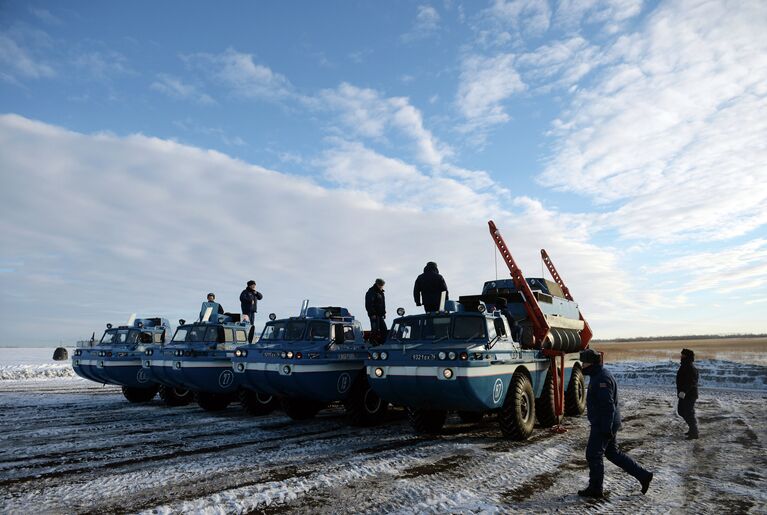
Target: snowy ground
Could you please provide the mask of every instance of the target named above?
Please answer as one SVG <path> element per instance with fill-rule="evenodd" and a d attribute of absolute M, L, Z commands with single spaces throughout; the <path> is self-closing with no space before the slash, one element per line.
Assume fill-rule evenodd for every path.
<path fill-rule="evenodd" d="M 0 513 L 206 512 L 211 513 L 287 512 L 326 513 L 365 512 L 472 512 L 714 513 L 767 512 L 767 406 L 766 367 L 710 359 L 699 364 L 705 387 L 697 404 L 702 438 L 692 442 L 683 440 L 684 423 L 674 416 L 675 400 L 671 386 L 677 364 L 663 361 L 652 363 L 625 362 L 612 364 L 620 385 L 624 426 L 618 438 L 623 448 L 656 474 L 648 495 L 641 496 L 637 482 L 608 463 L 606 467 L 607 500 L 580 500 L 574 492 L 586 484 L 587 468 L 583 453 L 588 430 L 585 418 L 567 419 L 565 435 L 538 429 L 527 443 L 503 441 L 492 417 L 475 426 L 452 420 L 442 436 L 430 438 L 414 436 L 401 416 L 379 428 L 361 429 L 345 426 L 340 408 L 324 412 L 315 420 L 296 424 L 279 413 L 261 419 L 244 416 L 236 405 L 219 414 L 211 415 L 194 406 L 168 408 L 156 401 L 148 405 L 129 405 L 116 387 L 104 387 L 74 377 L 68 364 L 49 361 L 52 350 L 23 352 L 0 349 Z"/>

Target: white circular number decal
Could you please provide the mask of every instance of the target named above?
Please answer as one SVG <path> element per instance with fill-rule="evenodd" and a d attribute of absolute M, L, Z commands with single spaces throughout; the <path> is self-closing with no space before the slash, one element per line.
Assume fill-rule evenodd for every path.
<path fill-rule="evenodd" d="M 351 379 L 348 373 L 344 372 L 339 376 L 337 384 L 337 388 L 339 393 L 344 393 L 349 390 L 351 383 Z"/>
<path fill-rule="evenodd" d="M 495 382 L 493 389 L 493 400 L 495 404 L 499 403 L 502 397 L 504 387 L 502 379 L 498 378 Z"/>
<path fill-rule="evenodd" d="M 232 370 L 227 369 L 227 370 L 222 371 L 219 377 L 218 382 L 220 387 L 225 389 L 232 385 L 234 380 L 234 376 Z"/>

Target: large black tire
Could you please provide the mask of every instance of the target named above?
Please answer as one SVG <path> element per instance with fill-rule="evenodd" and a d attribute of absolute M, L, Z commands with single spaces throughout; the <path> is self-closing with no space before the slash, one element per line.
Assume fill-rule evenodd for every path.
<path fill-rule="evenodd" d="M 542 392 L 540 397 L 536 399 L 535 406 L 536 417 L 540 426 L 546 428 L 562 423 L 563 415 L 556 416 L 555 401 L 556 392 L 554 388 L 553 370 L 550 366 L 545 378 Z"/>
<path fill-rule="evenodd" d="M 175 388 L 162 385 L 159 388 L 159 394 L 161 398 L 167 406 L 183 406 L 187 405 L 194 400 L 194 394 L 190 390 L 181 388 Z"/>
<path fill-rule="evenodd" d="M 565 413 L 569 416 L 580 416 L 586 411 L 586 388 L 583 373 L 580 366 L 575 365 L 572 371 L 568 387 L 565 393 Z"/>
<path fill-rule="evenodd" d="M 484 416 L 484 412 L 477 412 L 459 411 L 458 415 L 462 422 L 470 424 L 474 424 L 480 422 Z"/>
<path fill-rule="evenodd" d="M 122 388 L 122 393 L 127 400 L 132 403 L 142 403 L 151 401 L 154 398 L 158 391 L 158 385 L 154 385 L 148 388 L 136 388 L 124 386 Z"/>
<path fill-rule="evenodd" d="M 512 378 L 511 384 L 499 414 L 499 424 L 504 437 L 515 440 L 526 440 L 532 433 L 535 421 L 535 402 L 531 382 L 525 373 L 516 373 Z"/>
<path fill-rule="evenodd" d="M 281 401 L 282 409 L 292 420 L 305 420 L 313 418 L 324 406 L 320 403 L 306 399 L 292 398 L 282 398 Z"/>
<path fill-rule="evenodd" d="M 266 415 L 278 408 L 279 401 L 276 397 L 245 389 L 241 389 L 238 393 L 238 397 L 242 407 L 246 413 L 255 416 L 261 416 Z"/>
<path fill-rule="evenodd" d="M 369 426 L 379 424 L 383 422 L 387 419 L 389 403 L 381 399 L 370 386 L 365 376 L 363 376 L 355 382 L 352 392 L 347 400 L 344 404 L 349 424 L 356 426 Z"/>
<path fill-rule="evenodd" d="M 431 410 L 408 408 L 408 419 L 415 432 L 421 434 L 435 434 L 440 432 L 446 421 L 447 412 L 443 410 Z"/>
<path fill-rule="evenodd" d="M 199 392 L 195 394 L 195 399 L 199 406 L 204 410 L 213 412 L 225 410 L 231 402 L 232 400 L 231 396 L 204 392 Z"/>

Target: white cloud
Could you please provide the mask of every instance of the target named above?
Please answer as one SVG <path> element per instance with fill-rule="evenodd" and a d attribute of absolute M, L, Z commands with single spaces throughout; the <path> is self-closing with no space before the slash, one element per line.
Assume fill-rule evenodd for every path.
<path fill-rule="evenodd" d="M 100 51 L 88 50 L 77 54 L 72 58 L 72 62 L 78 70 L 86 72 L 94 78 L 101 80 L 110 79 L 116 76 L 123 75 L 131 75 L 136 73 L 128 66 L 127 60 L 122 54 L 112 51 L 108 51 L 104 52 Z"/>
<path fill-rule="evenodd" d="M 231 48 L 220 54 L 200 53 L 183 56 L 184 60 L 210 80 L 229 88 L 235 95 L 246 98 L 253 98 L 273 100 L 281 99 L 291 95 L 293 88 L 286 77 L 273 71 L 265 65 L 256 63 L 252 54 L 240 53 Z"/>
<path fill-rule="evenodd" d="M 525 85 L 515 67 L 515 55 L 510 53 L 489 57 L 484 57 L 477 55 L 469 55 L 462 63 L 459 88 L 457 93 L 456 104 L 459 110 L 467 120 L 463 130 L 469 131 L 479 129 L 483 129 L 496 124 L 504 123 L 510 119 L 503 104 L 514 94 L 525 90 Z"/>
<path fill-rule="evenodd" d="M 495 30 L 500 32 L 500 35 L 506 35 L 510 36 L 509 32 L 514 33 L 521 33 L 528 36 L 538 36 L 547 31 L 551 21 L 551 10 L 547 0 L 495 0 L 492 6 L 484 11 L 481 16 L 486 20 L 490 20 Z"/>
<path fill-rule="evenodd" d="M 158 91 L 170 97 L 180 99 L 187 99 L 205 105 L 215 104 L 215 100 L 211 96 L 206 93 L 200 92 L 198 88 L 194 85 L 186 83 L 176 77 L 165 74 L 157 74 L 157 80 L 150 85 L 151 89 Z"/>
<path fill-rule="evenodd" d="M 237 309 L 237 297 L 246 280 L 255 278 L 265 295 L 262 311 L 292 314 L 305 296 L 317 303 L 345 304 L 361 316 L 364 292 L 377 275 L 386 278 L 390 312 L 401 304 L 412 312 L 412 282 L 427 260 L 437 260 L 454 296 L 478 291 L 483 281 L 494 277 L 493 247 L 487 232 L 485 206 L 493 202 L 448 179 L 430 179 L 409 164 L 382 156 L 354 143 L 326 154 L 328 174 L 347 185 L 345 189 L 320 187 L 309 180 L 253 166 L 215 152 L 143 136 L 83 135 L 11 115 L 0 116 L 0 162 L 4 183 L 0 199 L 0 261 L 14 270 L 1 274 L 0 324 L 6 328 L 0 343 L 50 343 L 83 337 L 107 321 L 123 320 L 131 312 L 190 318 L 205 292 L 214 290 L 226 309 Z M 547 247 L 598 329 L 619 323 L 620 316 L 609 319 L 624 295 L 612 291 L 623 282 L 613 254 L 589 244 L 567 223 L 568 217 L 547 210 L 535 201 L 520 199 L 512 215 L 501 208 L 493 214 L 524 271 L 537 276 L 539 247 Z M 375 194 L 400 196 L 395 205 L 383 205 Z M 44 306 L 47 324 L 39 326 L 40 306 Z M 362 177 L 374 178 L 371 188 Z M 396 188 L 385 184 L 398 180 Z M 363 191 L 351 190 L 358 183 Z"/>
<path fill-rule="evenodd" d="M 606 227 L 614 227 L 625 237 L 674 242 L 680 238 L 723 239 L 744 234 L 767 223 L 767 186 L 764 164 L 767 160 L 767 113 L 767 40 L 761 36 L 767 20 L 765 4 L 675 2 L 662 5 L 638 32 L 621 37 L 610 50 L 610 62 L 596 76 L 591 87 L 582 87 L 553 130 L 554 151 L 540 181 L 547 186 L 587 195 L 598 202 L 622 202 L 604 221 Z"/>
<path fill-rule="evenodd" d="M 438 12 L 433 6 L 427 5 L 418 5 L 415 22 L 411 30 L 400 37 L 403 42 L 411 42 L 429 37 L 438 31 L 441 18 Z"/>
<path fill-rule="evenodd" d="M 30 7 L 28 11 L 41 21 L 50 25 L 62 25 L 62 20 L 58 17 L 53 14 L 47 9 Z"/>
<path fill-rule="evenodd" d="M 52 77 L 56 75 L 54 68 L 43 60 L 35 56 L 31 50 L 11 32 L 0 32 L 0 77 L 9 82 L 17 82 L 18 79 L 39 79 Z"/>
<path fill-rule="evenodd" d="M 576 31 L 583 25 L 593 24 L 601 26 L 605 33 L 615 33 L 625 27 L 625 23 L 641 13 L 644 2 L 643 0 L 562 0 L 558 5 L 554 17 L 554 24 L 561 28 Z"/>

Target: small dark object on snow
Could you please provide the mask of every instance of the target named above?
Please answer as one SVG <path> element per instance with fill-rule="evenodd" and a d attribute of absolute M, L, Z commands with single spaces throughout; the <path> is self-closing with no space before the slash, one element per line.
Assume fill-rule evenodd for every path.
<path fill-rule="evenodd" d="M 578 491 L 577 494 L 582 497 L 597 498 L 603 498 L 604 494 L 602 490 L 599 490 L 590 486 L 586 488 Z"/>
<path fill-rule="evenodd" d="M 53 355 L 53 360 L 58 361 L 63 361 L 68 359 L 68 352 L 66 348 L 62 347 L 57 347 L 54 352 Z"/>

